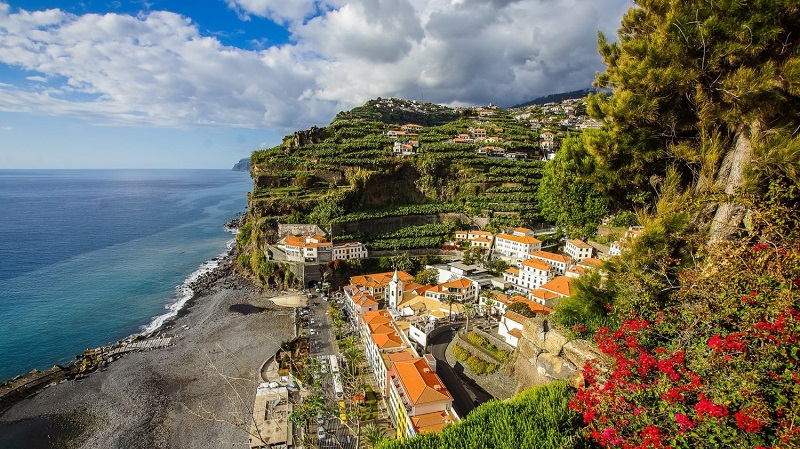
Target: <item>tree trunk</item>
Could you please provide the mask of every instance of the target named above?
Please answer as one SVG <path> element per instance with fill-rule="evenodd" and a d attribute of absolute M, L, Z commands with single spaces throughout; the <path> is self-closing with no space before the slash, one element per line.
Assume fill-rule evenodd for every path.
<path fill-rule="evenodd" d="M 727 152 L 717 173 L 715 184 L 717 188 L 723 190 L 730 200 L 721 202 L 716 211 L 710 227 L 708 243 L 713 243 L 728 239 L 740 229 L 740 225 L 747 212 L 747 208 L 742 204 L 732 199 L 732 198 L 744 184 L 746 170 L 752 159 L 752 136 L 758 132 L 759 127 L 757 123 L 750 125 L 742 125 L 737 132 L 732 149 Z"/>

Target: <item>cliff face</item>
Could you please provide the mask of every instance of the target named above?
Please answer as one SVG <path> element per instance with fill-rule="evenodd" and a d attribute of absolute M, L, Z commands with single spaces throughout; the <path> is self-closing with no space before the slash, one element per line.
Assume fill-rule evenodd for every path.
<path fill-rule="evenodd" d="M 526 320 L 519 343 L 517 356 L 514 366 L 514 376 L 517 381 L 517 393 L 530 387 L 549 383 L 554 380 L 564 380 L 577 387 L 583 385 L 583 378 L 581 374 L 581 369 L 590 359 L 602 359 L 602 356 L 594 345 L 583 339 L 570 339 L 560 332 L 552 328 L 547 318 L 538 317 Z"/>

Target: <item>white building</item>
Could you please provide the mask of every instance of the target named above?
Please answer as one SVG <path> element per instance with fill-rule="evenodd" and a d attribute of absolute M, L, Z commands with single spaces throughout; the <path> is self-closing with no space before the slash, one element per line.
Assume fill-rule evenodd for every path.
<path fill-rule="evenodd" d="M 516 348 L 522 335 L 523 324 L 526 318 L 515 312 L 508 311 L 504 313 L 498 326 L 498 334 L 510 345 Z"/>
<path fill-rule="evenodd" d="M 344 260 L 360 258 L 367 258 L 368 254 L 366 246 L 359 242 L 348 242 L 344 243 L 333 245 L 332 252 L 332 260 Z"/>
<path fill-rule="evenodd" d="M 530 253 L 529 257 L 536 259 L 541 260 L 549 264 L 555 274 L 560 276 L 565 274 L 568 267 L 571 261 L 570 257 L 564 255 L 543 251 L 535 251 Z"/>
<path fill-rule="evenodd" d="M 586 243 L 581 240 L 575 239 L 571 239 L 566 241 L 564 249 L 564 252 L 571 257 L 574 261 L 579 261 L 585 258 L 590 258 L 592 255 L 592 247 Z"/>
<path fill-rule="evenodd" d="M 528 235 L 521 236 L 512 234 L 499 234 L 495 239 L 494 252 L 499 255 L 519 259 L 527 259 L 530 253 L 541 250 L 541 241 L 532 236 Z"/>

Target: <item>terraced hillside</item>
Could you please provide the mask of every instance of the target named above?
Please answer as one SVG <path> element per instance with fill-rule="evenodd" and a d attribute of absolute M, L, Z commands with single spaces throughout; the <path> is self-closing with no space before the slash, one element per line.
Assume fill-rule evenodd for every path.
<path fill-rule="evenodd" d="M 495 226 L 529 224 L 537 221 L 536 191 L 544 163 L 540 161 L 538 133 L 530 129 L 528 121 L 519 121 L 500 108 L 455 110 L 441 106 L 394 99 L 379 99 L 338 115 L 329 126 L 297 132 L 285 138 L 282 145 L 254 152 L 251 159 L 251 173 L 255 181 L 254 190 L 250 197 L 250 214 L 247 241 L 270 240 L 270 230 L 276 222 L 328 224 L 358 222 L 377 218 L 457 212 L 490 218 Z M 387 135 L 388 131 L 405 131 L 398 136 Z M 421 130 L 413 127 L 402 128 L 409 124 L 421 125 Z"/>

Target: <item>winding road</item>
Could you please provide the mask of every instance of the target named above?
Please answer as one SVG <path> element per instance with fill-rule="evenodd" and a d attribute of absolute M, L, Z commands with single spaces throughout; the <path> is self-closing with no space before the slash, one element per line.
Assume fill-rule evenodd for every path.
<path fill-rule="evenodd" d="M 445 386 L 453 397 L 454 401 L 453 405 L 456 411 L 462 419 L 479 404 L 491 399 L 493 397 L 478 387 L 462 380 L 456 370 L 448 364 L 445 355 L 446 348 L 453 338 L 454 332 L 450 329 L 451 325 L 449 324 L 436 329 L 430 333 L 430 337 L 428 349 L 437 361 L 436 366 L 437 375 L 441 378 Z"/>

